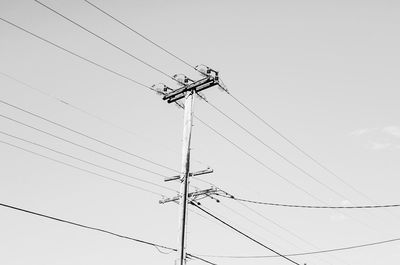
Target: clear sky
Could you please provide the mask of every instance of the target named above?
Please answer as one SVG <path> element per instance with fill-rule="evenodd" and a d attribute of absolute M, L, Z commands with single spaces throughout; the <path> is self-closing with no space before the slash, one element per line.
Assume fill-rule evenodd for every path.
<path fill-rule="evenodd" d="M 265 142 L 319 181 L 321 185 L 274 154 L 204 102 L 195 100 L 195 114 L 262 162 L 318 199 L 313 198 L 272 173 L 195 120 L 192 141 L 192 171 L 211 166 L 216 172 L 201 178 L 239 197 L 270 202 L 317 205 L 358 205 L 399 203 L 400 139 L 400 74 L 399 1 L 164 1 L 92 0 L 96 4 L 149 38 L 193 64 L 205 64 L 218 70 L 230 92 L 356 190 L 350 188 L 337 178 L 323 170 L 256 119 L 225 93 L 214 87 L 204 92 L 210 101 Z M 1 99 L 14 105 L 171 168 L 180 169 L 183 111 L 165 102 L 153 92 L 83 61 L 0 21 L 0 79 Z M 0 143 L 0 202 L 28 209 L 173 247 L 177 245 L 178 223 L 178 207 L 174 204 L 159 205 L 159 196 L 93 175 Z M 201 202 L 207 209 L 281 253 L 293 253 L 343 247 L 399 237 L 400 210 L 326 210 L 292 209 L 243 204 L 224 198 L 219 204 L 209 198 Z M 160 254 L 155 248 L 6 209 L 0 207 L 0 263 L 10 265 L 35 264 L 45 265 L 116 264 L 174 264 L 175 254 Z M 161 82 L 175 88 L 178 84 L 96 38 L 33 1 L 0 0 L 0 17 L 8 20 L 62 46 L 149 86 Z M 0 140 L 120 181 L 172 197 L 179 183 L 164 183 L 161 177 L 94 153 L 0 116 Z M 199 74 L 110 19 L 82 0 L 66 1 L 42 0 L 54 9 L 170 75 L 183 72 L 194 79 L 200 78 Z M 193 208 L 189 215 L 188 251 L 195 254 L 216 255 L 270 255 L 269 251 L 242 237 Z M 118 159 L 167 176 L 175 173 L 80 136 L 1 103 L 0 114 L 40 129 Z M 350 265 L 398 264 L 400 257 L 400 242 L 322 255 L 292 257 L 298 263 Z M 290 264 L 282 259 L 232 259 L 208 258 L 218 264 Z M 3 133 L 19 137 L 94 163 L 115 171 L 102 169 L 8 136 Z M 162 188 L 132 179 L 125 175 L 150 181 L 168 188 Z M 206 184 L 193 179 L 192 184 L 200 188 L 209 188 Z M 188 264 L 202 264 L 199 260 Z"/>

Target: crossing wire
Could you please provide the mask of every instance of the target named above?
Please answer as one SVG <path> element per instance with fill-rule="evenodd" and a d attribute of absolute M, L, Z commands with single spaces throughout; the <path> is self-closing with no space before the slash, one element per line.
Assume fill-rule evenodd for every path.
<path fill-rule="evenodd" d="M 278 227 L 292 236 L 296 238 L 302 242 L 308 245 L 317 250 L 319 249 L 316 245 L 308 241 L 296 233 L 292 231 L 275 221 L 256 210 L 239 201 L 237 201 L 240 205 L 244 207 L 250 211 L 254 213 L 266 221 Z M 220 191 L 224 193 L 229 195 L 230 197 L 233 196 L 229 194 L 225 191 L 216 185 L 210 182 L 206 181 L 196 178 L 196 179 L 213 186 L 217 188 Z M 238 212 L 223 204 L 221 204 L 225 207 L 246 219 L 248 219 L 245 215 L 241 214 Z M 281 236 L 277 236 L 280 238 L 290 244 L 296 247 L 299 247 L 296 245 L 292 242 L 288 240 L 287 240 Z M 342 261 L 338 259 L 339 258 L 332 256 L 340 262 L 342 262 Z M 324 262 L 330 264 L 329 262 L 322 260 Z M 214 195 L 222 195 L 218 193 Z M 248 220 L 252 223 L 253 221 Z M 221 196 L 224 197 L 226 196 Z"/>
<path fill-rule="evenodd" d="M 39 39 L 60 49 L 72 55 L 90 63 L 116 75 L 137 84 L 147 88 L 148 89 L 156 92 L 156 90 L 151 87 L 145 85 L 131 78 L 117 72 L 111 69 L 97 63 L 84 57 L 65 48 L 46 39 L 15 24 L 5 19 L 0 17 L 0 20 L 16 28 L 21 30 L 30 35 Z M 230 140 L 218 132 L 205 122 L 201 121 L 204 125 L 212 130 L 234 145 L 237 148 L 253 159 L 258 163 L 268 170 L 272 170 L 273 173 L 278 175 L 278 176 L 282 177 L 292 185 L 306 193 L 313 198 L 323 203 L 324 202 L 297 185 L 289 181 L 281 175 L 267 166 L 262 162 L 247 152 L 242 148 L 235 144 Z"/>
<path fill-rule="evenodd" d="M 67 20 L 86 31 L 109 44 L 141 62 L 150 67 L 160 72 L 160 70 L 152 66 L 133 55 L 110 42 L 93 32 L 84 27 L 72 20 L 57 11 L 46 5 L 37 0 L 33 0 L 36 2 L 40 4 L 51 11 Z M 89 2 L 87 3 L 91 4 L 94 7 L 115 20 L 119 22 L 119 20 L 117 20 L 113 17 L 93 4 Z M 169 75 L 161 71 L 161 73 L 175 80 L 174 78 L 173 78 Z M 138 34 L 138 32 L 133 30 L 131 30 L 137 34 Z M 272 149 L 276 154 L 277 152 L 276 151 Z M 319 182 L 320 183 L 317 179 L 313 178 L 315 180 Z M 128 25 L 122 24 L 126 27 Z M 146 38 L 145 39 L 149 41 L 149 40 L 150 39 Z M 153 43 L 154 44 L 155 43 L 151 41 L 151 43 Z M 311 175 L 307 173 L 306 171 L 306 174 Z M 286 181 L 289 181 L 286 179 L 285 177 Z M 278 154 L 282 157 L 279 153 Z M 286 158 L 285 159 L 288 161 Z M 295 166 L 298 168 L 296 165 Z"/>
<path fill-rule="evenodd" d="M 271 248 L 262 243 L 248 235 L 239 230 L 223 220 L 194 203 L 192 201 L 191 204 L 203 212 L 215 219 L 223 224 L 228 227 L 247 238 L 252 241 L 265 248 L 279 256 L 285 259 L 294 264 L 299 265 L 301 265 L 300 264 L 293 260 L 283 255 Z"/>
<path fill-rule="evenodd" d="M 356 249 L 374 246 L 386 244 L 400 241 L 400 238 L 394 238 L 392 239 L 386 240 L 368 243 L 363 244 L 337 248 L 323 250 L 319 251 L 315 251 L 296 253 L 292 253 L 284 254 L 284 255 L 289 257 L 298 256 L 302 256 L 320 254 L 333 252 L 337 252 Z M 246 259 L 263 258 L 272 258 L 281 257 L 278 255 L 267 255 L 269 256 L 263 255 L 244 256 L 232 255 L 202 255 L 196 254 L 199 256 L 205 257 L 222 258 Z"/>
<path fill-rule="evenodd" d="M 236 97 L 228 90 L 224 89 L 225 92 L 233 99 L 255 117 L 278 135 L 288 143 L 312 161 L 316 164 L 321 168 L 333 176 L 345 185 L 361 196 L 371 201 L 373 201 L 371 198 L 354 187 L 354 186 L 347 182 L 337 174 L 326 166 L 324 165 L 298 145 L 287 137 L 281 132 L 264 119 L 249 107 Z M 142 34 L 132 27 L 128 25 L 98 6 L 87 0 L 82 0 L 84 1 L 115 21 L 152 44 L 183 63 L 193 69 L 199 72 L 194 66 L 185 60 L 173 53 L 163 47 Z"/>
<path fill-rule="evenodd" d="M 0 203 L 0 206 L 6 208 L 10 209 L 29 214 L 43 218 L 67 224 L 94 231 L 99 232 L 120 238 L 136 242 L 142 244 L 152 246 L 156 248 L 160 248 L 172 251 L 177 251 L 176 249 L 156 243 L 124 235 L 100 228 L 95 227 L 86 225 L 76 222 L 71 221 L 64 219 L 41 213 L 34 211 L 29 210 L 3 203 Z M 199 260 L 209 264 L 217 265 L 217 264 L 209 261 L 201 257 L 188 253 L 188 256 Z"/>
<path fill-rule="evenodd" d="M 218 131 L 208 124 L 203 121 L 195 115 L 194 116 L 195 118 L 212 131 L 221 137 L 228 142 L 237 149 L 249 157 L 260 165 L 264 168 L 285 181 L 292 186 L 306 194 L 312 198 L 325 205 L 329 205 L 326 202 L 319 198 L 314 195 L 308 191 L 290 180 L 275 170 L 270 167 L 250 153 L 238 145 L 228 138 L 222 133 Z M 372 227 L 363 221 L 357 218 L 349 216 L 360 224 L 369 229 L 379 233 L 376 229 Z M 343 214 L 347 216 L 348 216 L 350 215 L 340 212 L 341 209 L 331 209 L 338 211 Z"/>

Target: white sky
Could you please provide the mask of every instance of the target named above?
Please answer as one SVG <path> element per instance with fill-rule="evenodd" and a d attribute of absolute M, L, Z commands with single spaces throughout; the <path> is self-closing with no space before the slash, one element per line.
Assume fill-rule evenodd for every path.
<path fill-rule="evenodd" d="M 400 63 L 399 3 L 394 1 L 110 1 L 92 1 L 145 35 L 193 64 L 206 64 L 218 70 L 230 91 L 288 137 L 372 200 L 367 200 L 314 164 L 249 114 L 227 95 L 216 88 L 205 91 L 209 100 L 289 159 L 343 196 L 339 197 L 306 176 L 269 151 L 203 102 L 195 101 L 196 115 L 285 177 L 330 205 L 399 203 L 398 186 L 400 141 L 399 76 Z M 0 74 L 0 87 L 3 100 L 162 164 L 179 170 L 181 157 L 182 111 L 164 102 L 154 93 L 80 60 L 0 21 L 0 71 L 45 92 L 68 102 L 132 132 L 128 133 L 106 124 Z M 0 202 L 9 204 L 170 246 L 176 247 L 178 227 L 178 210 L 176 204 L 158 205 L 159 197 L 73 169 L 1 144 Z M 286 209 L 249 205 L 258 214 L 226 198 L 220 205 L 210 199 L 201 202 L 213 212 L 282 253 L 309 251 L 347 246 L 398 237 L 399 209 L 342 211 Z M 174 264 L 175 254 L 163 255 L 154 248 L 1 208 L 0 213 L 1 264 L 58 264 Z M 195 120 L 193 135 L 193 170 L 202 170 L 209 164 L 216 173 L 201 177 L 237 196 L 264 201 L 301 204 L 321 204 L 272 174 Z M 148 85 L 162 82 L 177 88 L 170 80 L 69 23 L 33 1 L 0 0 L 0 16 L 69 49 Z M 195 79 L 200 77 L 195 72 L 103 15 L 83 1 L 47 1 L 43 2 L 169 74 L 184 73 Z M 269 255 L 269 252 L 212 220 L 190 213 L 188 252 L 215 255 Z M 137 177 L 177 190 L 178 183 L 164 183 L 163 179 L 81 149 L 0 117 L 0 130 Z M 353 265 L 397 264 L 400 259 L 399 243 L 385 245 L 327 255 L 294 257 L 298 263 Z M 106 147 L 1 104 L 0 113 L 117 158 L 166 175 L 173 173 Z M 170 196 L 171 192 L 114 174 L 0 134 L 2 140 L 78 166 Z M 209 258 L 219 264 L 290 264 L 282 259 L 232 260 Z M 305 240 L 307 244 L 265 219 L 269 218 Z M 192 181 L 197 187 L 208 188 L 202 182 Z M 197 260 L 188 264 L 203 264 Z"/>

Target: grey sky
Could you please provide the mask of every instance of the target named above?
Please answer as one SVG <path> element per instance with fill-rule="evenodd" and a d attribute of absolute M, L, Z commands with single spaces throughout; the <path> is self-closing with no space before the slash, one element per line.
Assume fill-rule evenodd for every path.
<path fill-rule="evenodd" d="M 218 70 L 230 91 L 288 137 L 372 200 L 367 200 L 318 167 L 258 121 L 220 90 L 213 88 L 205 92 L 208 99 L 281 153 L 343 196 L 339 197 L 306 176 L 269 151 L 203 102 L 195 101 L 196 115 L 275 170 L 330 205 L 398 203 L 400 138 L 399 77 L 400 60 L 399 3 L 394 1 L 112 1 L 92 0 L 97 4 L 140 32 L 193 64 L 205 64 Z M 164 102 L 156 94 L 87 63 L 36 39 L 0 21 L 0 71 L 45 92 L 47 96 L 0 74 L 1 99 L 160 163 L 179 170 L 181 157 L 182 111 Z M 177 241 L 178 213 L 176 204 L 158 205 L 159 197 L 70 168 L 1 144 L 0 157 L 2 164 L 0 202 L 7 203 L 174 247 Z M 259 215 L 233 201 L 225 200 L 220 204 L 205 199 L 203 205 L 268 245 L 283 253 L 313 250 L 332 248 L 398 237 L 399 210 L 342 211 L 282 209 L 250 205 Z M 10 265 L 45 264 L 173 264 L 175 254 L 163 255 L 153 248 L 0 208 L 0 245 L 3 249 L 0 263 Z M 321 204 L 269 172 L 195 120 L 193 135 L 193 171 L 210 165 L 216 173 L 201 177 L 238 196 L 263 201 L 303 204 Z M 162 82 L 177 88 L 172 81 L 92 36 L 32 1 L 0 1 L 0 16 L 73 51 L 148 85 Z M 198 79 L 197 73 L 106 17 L 81 0 L 69 1 L 45 0 L 48 5 L 169 74 L 183 73 Z M 269 252 L 212 221 L 190 212 L 188 252 L 216 255 L 261 255 Z M 137 177 L 174 189 L 179 188 L 177 183 L 164 183 L 163 179 L 79 148 L 1 118 L 0 130 Z M 354 265 L 398 264 L 400 243 L 325 255 L 296 257 L 298 263 Z M 168 175 L 174 173 L 131 157 L 0 104 L 0 113 L 122 160 Z M 173 192 L 135 181 L 22 142 L 0 134 L 0 139 L 78 166 L 170 196 Z M 223 260 L 209 258 L 219 264 L 289 264 L 284 260 Z M 124 128 L 119 130 L 53 99 L 59 98 Z M 269 218 L 307 241 L 309 245 L 264 219 Z M 195 186 L 207 188 L 204 183 L 193 180 Z M 259 224 L 250 223 L 244 216 Z"/>

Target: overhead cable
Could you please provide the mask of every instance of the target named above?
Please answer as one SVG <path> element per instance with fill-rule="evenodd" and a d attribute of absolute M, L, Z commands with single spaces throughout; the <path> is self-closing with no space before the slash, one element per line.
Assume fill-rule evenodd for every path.
<path fill-rule="evenodd" d="M 228 138 L 222 133 L 218 131 L 210 125 L 205 122 L 195 115 L 194 116 L 197 120 L 208 128 L 216 134 L 223 138 L 225 140 L 237 149 L 249 157 L 260 165 L 264 168 L 271 172 L 275 175 L 279 177 L 297 189 L 303 192 L 312 198 L 323 203 L 325 203 L 323 201 L 312 194 L 308 191 L 303 188 L 290 180 L 273 169 L 260 160 L 250 153 L 238 145 Z"/>
<path fill-rule="evenodd" d="M 137 186 L 134 185 L 127 182 L 122 181 L 106 176 L 102 174 L 79 167 L 63 161 L 55 159 L 51 157 L 44 155 L 38 153 L 24 148 L 4 141 L 0 140 L 0 143 L 4 144 L 23 151 L 52 161 L 62 165 L 70 167 L 90 174 L 121 184 L 149 193 L 159 196 L 164 197 L 164 195 L 160 193 L 156 192 Z"/>
<path fill-rule="evenodd" d="M 84 137 L 104 145 L 124 153 L 139 159 L 160 167 L 170 170 L 174 172 L 179 173 L 179 171 L 169 167 L 153 161 L 144 157 L 125 150 L 114 145 L 107 143 L 104 141 L 93 137 L 87 134 L 83 133 L 71 128 L 64 125 L 58 122 L 53 121 L 42 116 L 22 108 L 10 103 L 0 99 L 0 103 L 4 104 L 8 106 L 23 112 L 52 124 L 67 130 Z"/>
<path fill-rule="evenodd" d="M 69 18 L 54 9 L 43 3 L 37 0 L 33 0 L 37 3 L 41 5 L 54 13 L 68 21 L 82 29 L 92 35 L 105 42 L 115 48 L 134 59 L 147 66 L 156 71 L 169 78 L 170 78 L 175 81 L 175 79 L 165 72 L 150 64 L 136 56 L 129 52 L 123 49 L 117 45 L 109 41 L 103 37 L 97 34 L 83 26 Z"/>
<path fill-rule="evenodd" d="M 120 238 L 136 242 L 142 244 L 152 246 L 156 248 L 160 248 L 173 251 L 177 251 L 176 249 L 156 243 L 124 235 L 107 230 L 100 228 L 95 227 L 86 225 L 76 222 L 71 221 L 64 219 L 41 213 L 34 211 L 29 210 L 3 203 L 0 203 L 0 207 L 2 207 L 10 209 L 29 214 L 37 216 L 43 218 L 67 224 L 94 231 L 99 232 Z M 209 264 L 218 265 L 205 259 L 188 253 L 188 256 L 199 260 Z"/>
<path fill-rule="evenodd" d="M 140 33 L 132 27 L 127 25 L 127 24 L 118 19 L 114 16 L 107 12 L 103 9 L 98 6 L 87 0 L 82 0 L 84 1 L 99 11 L 104 14 L 118 23 L 131 31 L 155 46 L 159 48 L 165 52 L 183 63 L 197 71 L 197 69 L 192 65 L 185 60 L 173 53 L 169 51 L 153 41 L 149 38 Z"/>
<path fill-rule="evenodd" d="M 373 205 L 368 205 L 346 206 L 334 206 L 312 205 L 308 205 L 288 204 L 276 203 L 260 201 L 246 199 L 240 198 L 237 197 L 232 195 L 228 195 L 216 194 L 216 195 L 235 200 L 250 203 L 264 205 L 281 207 L 298 208 L 319 209 L 367 209 L 388 208 L 393 208 L 400 207 L 400 204 L 393 204 Z"/>
<path fill-rule="evenodd" d="M 322 186 L 329 190 L 333 193 L 342 198 L 345 198 L 345 196 L 335 190 L 328 185 L 324 183 L 314 176 L 290 160 L 272 147 L 264 142 L 264 141 L 257 136 L 248 129 L 239 123 L 220 109 L 209 101 L 209 100 L 205 101 L 214 109 L 225 117 L 231 121 L 237 126 L 244 131 L 253 138 L 260 143 L 269 150 L 287 162 L 301 172 Z"/>
<path fill-rule="evenodd" d="M 320 254 L 333 252 L 337 252 L 356 249 L 374 246 L 380 245 L 397 242 L 400 241 L 400 238 L 394 238 L 392 239 L 362 244 L 336 248 L 317 251 L 304 252 L 298 253 L 292 253 L 284 254 L 284 255 L 289 257 L 298 256 L 302 256 Z M 235 255 L 202 255 L 196 254 L 203 257 L 224 258 L 246 259 L 253 259 L 272 258 L 276 258 L 281 257 L 278 255 L 251 255 L 253 256 L 247 255 L 249 256 L 241 255 L 243 256 Z"/>
<path fill-rule="evenodd" d="M 115 71 L 94 61 L 80 55 L 61 46 L 38 35 L 16 24 L 5 19 L 0 17 L 0 20 L 22 31 L 53 46 L 66 52 L 87 62 L 100 68 L 116 75 L 120 77 L 136 84 L 146 88 L 155 92 L 155 90 L 151 87 L 144 84 L 134 79 Z"/>
<path fill-rule="evenodd" d="M 62 137 L 58 136 L 54 134 L 38 128 L 10 117 L 2 114 L 0 114 L 0 117 L 21 125 L 26 127 L 37 131 L 50 136 L 57 139 L 70 144 L 81 148 L 99 155 L 113 160 L 127 165 L 145 172 L 161 177 L 166 178 L 167 176 L 134 164 L 114 157 L 101 152 L 95 150 L 86 146 L 76 143 Z"/>
<path fill-rule="evenodd" d="M 73 159 L 90 165 L 119 175 L 133 179 L 140 182 L 155 186 L 164 189 L 174 192 L 179 192 L 177 191 L 163 186 L 153 182 L 136 177 L 116 170 L 105 167 L 95 163 L 90 162 L 86 160 L 68 154 L 43 145 L 32 141 L 28 140 L 22 138 L 5 132 L 0 130 L 0 134 L 6 135 L 7 136 L 29 144 L 37 146 L 55 153 L 63 155 Z"/>
<path fill-rule="evenodd" d="M 191 203 L 191 204 L 203 212 L 222 223 L 238 233 L 242 235 L 252 241 L 263 247 L 281 257 L 296 265 L 300 265 L 300 264 L 293 260 L 283 255 L 269 247 L 250 236 L 244 233 L 238 229 L 234 227 L 228 223 L 209 212 L 196 204 L 192 202 Z"/>

